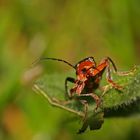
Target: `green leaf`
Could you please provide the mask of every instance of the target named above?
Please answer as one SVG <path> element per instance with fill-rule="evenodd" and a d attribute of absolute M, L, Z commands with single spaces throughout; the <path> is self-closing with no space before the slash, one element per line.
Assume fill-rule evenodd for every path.
<path fill-rule="evenodd" d="M 65 100 L 65 95 L 64 82 L 66 77 L 69 76 L 73 76 L 73 74 L 71 73 L 54 74 L 50 75 L 46 75 L 37 80 L 34 85 L 33 88 L 36 92 L 42 96 L 52 105 L 68 111 L 82 118 L 84 118 L 83 120 L 83 124 L 81 128 L 78 133 L 83 133 L 89 126 L 90 130 L 100 129 L 104 121 L 104 117 L 121 116 L 126 116 L 131 115 L 135 113 L 139 113 L 140 111 L 140 67 L 136 67 L 134 71 L 129 74 L 131 75 L 123 76 L 119 76 L 115 74 L 113 74 L 114 81 L 118 84 L 124 87 L 123 90 L 118 90 L 114 88 L 103 79 L 101 83 L 101 85 L 105 89 L 104 91 L 97 89 L 96 94 L 102 99 L 102 103 L 100 107 L 95 111 L 96 104 L 95 104 L 94 100 L 89 100 L 88 103 L 88 111 L 86 117 L 85 116 L 85 109 L 83 105 L 79 102 L 76 100 Z M 72 86 L 71 84 L 69 88 Z"/>

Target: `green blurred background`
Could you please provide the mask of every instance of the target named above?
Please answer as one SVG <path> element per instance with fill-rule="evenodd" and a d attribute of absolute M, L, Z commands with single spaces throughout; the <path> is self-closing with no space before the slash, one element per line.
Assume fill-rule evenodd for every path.
<path fill-rule="evenodd" d="M 0 0 L 0 140 L 83 140 L 93 140 L 113 140 L 117 139 L 122 140 L 140 139 L 140 117 L 122 118 L 118 118 L 106 119 L 102 128 L 98 131 L 88 131 L 84 134 L 80 135 L 75 134 L 80 126 L 80 122 L 75 122 L 65 123 L 69 116 L 65 111 L 52 107 L 36 94 L 32 90 L 32 83 L 43 71 L 48 72 L 66 72 L 70 68 L 60 63 L 49 62 L 45 64 L 45 70 L 41 66 L 37 66 L 31 69 L 30 68 L 31 63 L 37 58 L 43 56 L 59 58 L 66 60 L 74 64 L 78 61 L 88 56 L 94 56 L 98 63 L 104 56 L 109 56 L 113 59 L 120 70 L 127 70 L 133 67 L 134 64 L 140 64 L 140 0 L 57 0 Z"/>

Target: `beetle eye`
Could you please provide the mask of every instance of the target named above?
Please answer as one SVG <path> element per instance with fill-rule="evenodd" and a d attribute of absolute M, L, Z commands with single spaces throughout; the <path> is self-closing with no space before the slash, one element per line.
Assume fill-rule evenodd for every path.
<path fill-rule="evenodd" d="M 86 67 L 85 69 L 84 67 L 81 71 L 84 73 L 88 72 L 87 71 Z"/>

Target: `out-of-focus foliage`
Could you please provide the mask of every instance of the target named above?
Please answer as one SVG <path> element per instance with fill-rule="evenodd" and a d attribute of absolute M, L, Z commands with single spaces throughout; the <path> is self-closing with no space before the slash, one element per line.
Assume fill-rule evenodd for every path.
<path fill-rule="evenodd" d="M 72 63 L 77 63 L 77 61 L 87 56 L 94 56 L 98 60 L 105 56 L 110 56 L 116 63 L 118 69 L 127 70 L 135 64 L 140 63 L 140 38 L 140 7 L 139 9 L 140 2 L 137 0 L 129 1 L 131 0 L 114 0 L 110 1 L 98 0 L 36 0 L 1 0 L 0 3 L 0 90 L 1 88 L 0 97 L 0 139 L 10 139 L 23 140 L 27 139 L 40 140 L 61 140 L 65 139 L 69 140 L 78 139 L 82 140 L 87 139 L 114 139 L 114 138 L 122 140 L 126 139 L 140 139 L 140 120 L 139 116 L 126 119 L 120 118 L 108 119 L 100 131 L 90 132 L 80 136 L 75 134 L 77 126 L 80 122 L 74 123 L 70 121 L 68 124 L 69 116 L 64 111 L 53 108 L 47 104 L 44 100 L 34 93 L 31 89 L 32 82 L 44 71 L 45 73 L 54 72 L 63 72 L 68 70 L 70 68 L 60 63 L 52 62 L 45 63 L 43 69 L 42 66 L 37 66 L 31 69 L 30 68 L 31 63 L 38 57 L 43 56 L 61 58 L 69 61 Z"/>

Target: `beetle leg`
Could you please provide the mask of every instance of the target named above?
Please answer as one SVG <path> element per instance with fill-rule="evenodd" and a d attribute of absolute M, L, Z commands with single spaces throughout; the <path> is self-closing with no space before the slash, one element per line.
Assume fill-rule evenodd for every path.
<path fill-rule="evenodd" d="M 101 99 L 105 94 L 111 87 L 111 85 L 106 85 L 104 86 L 99 88 L 102 92 L 101 97 L 100 95 Z"/>
<path fill-rule="evenodd" d="M 112 80 L 111 73 L 110 64 L 108 63 L 107 69 L 106 78 L 109 83 L 111 83 L 111 85 L 115 88 L 119 90 L 122 90 L 123 87 L 117 84 Z"/>
<path fill-rule="evenodd" d="M 85 94 L 82 94 L 78 96 L 84 96 L 84 97 L 88 96 L 92 97 L 95 101 L 96 102 L 96 106 L 95 111 L 97 110 L 101 103 L 101 98 L 100 100 L 99 96 L 93 93 L 89 93 Z"/>
<path fill-rule="evenodd" d="M 135 65 L 130 71 L 118 72 L 119 71 L 115 72 L 115 73 L 120 76 L 124 76 L 133 75 L 137 68 L 136 67 Z"/>
<path fill-rule="evenodd" d="M 111 62 L 115 72 L 117 75 L 122 76 L 133 75 L 136 69 L 136 66 L 135 66 L 129 71 L 122 72 L 118 72 L 115 64 L 111 58 L 109 57 L 106 58 Z"/>
<path fill-rule="evenodd" d="M 85 115 L 84 116 L 83 121 L 85 121 L 87 117 L 88 108 L 88 104 L 86 100 L 79 100 L 82 105 L 84 105 L 84 111 Z"/>
<path fill-rule="evenodd" d="M 68 82 L 75 83 L 75 79 L 71 77 L 67 77 L 65 80 L 65 95 L 66 99 L 71 99 L 72 98 L 72 94 L 71 96 L 68 90 Z"/>
<path fill-rule="evenodd" d="M 113 81 L 111 76 L 111 72 L 110 63 L 111 63 L 113 67 L 115 72 L 117 73 L 117 69 L 114 62 L 113 62 L 111 58 L 107 57 L 108 58 L 103 59 L 98 66 L 97 69 L 99 69 L 101 73 L 102 74 L 105 69 L 107 70 L 106 74 L 106 78 L 109 83 L 115 88 L 120 90 L 124 87 L 120 86 Z"/>

